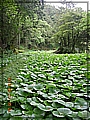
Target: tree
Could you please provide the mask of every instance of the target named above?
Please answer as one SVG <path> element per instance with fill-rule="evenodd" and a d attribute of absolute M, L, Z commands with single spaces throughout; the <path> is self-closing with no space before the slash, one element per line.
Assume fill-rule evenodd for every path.
<path fill-rule="evenodd" d="M 59 27 L 59 31 L 55 34 L 54 33 L 54 37 L 55 41 L 57 38 L 57 42 L 62 44 L 60 44 L 61 49 L 63 48 L 62 54 L 64 51 L 64 53 L 68 52 L 67 53 L 75 52 L 75 48 L 78 48 L 78 46 L 80 50 L 83 51 L 82 47 L 85 41 L 84 39 L 85 37 L 83 36 L 81 40 L 80 38 L 83 34 L 82 31 L 84 32 L 84 26 L 81 28 L 82 24 L 82 20 L 85 18 L 86 20 L 86 13 L 82 12 L 83 13 L 80 13 L 75 10 L 67 10 L 66 14 L 63 14 L 61 19 L 59 20 L 61 24 Z M 86 23 L 86 22 L 84 19 L 85 25 Z M 86 24 L 85 26 L 86 28 Z"/>
<path fill-rule="evenodd" d="M 35 14 L 39 15 L 38 14 L 37 12 L 41 12 L 38 10 L 41 8 L 41 4 L 39 0 L 32 1 L 30 0 L 31 1 L 23 0 L 25 1 L 21 0 L 3 0 L 2 2 L 1 0 L 0 7 L 0 15 L 1 19 L 0 24 L 0 35 L 1 33 L 0 44 L 2 44 L 0 47 L 5 48 L 10 49 L 14 47 L 17 47 L 17 45 L 20 45 L 21 41 L 21 37 L 25 35 L 25 29 L 27 29 L 27 28 L 23 26 L 25 25 L 27 18 L 28 15 L 31 20 L 29 20 L 33 22 L 33 15 Z M 29 4 L 26 3 L 29 2 Z"/>

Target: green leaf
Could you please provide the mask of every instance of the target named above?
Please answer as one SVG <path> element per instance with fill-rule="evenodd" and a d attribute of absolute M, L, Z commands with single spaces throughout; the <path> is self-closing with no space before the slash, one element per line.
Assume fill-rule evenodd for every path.
<path fill-rule="evenodd" d="M 44 105 L 39 103 L 37 107 L 41 110 L 45 111 L 43 110 L 45 110 L 45 106 Z"/>
<path fill-rule="evenodd" d="M 31 101 L 30 104 L 34 106 L 37 106 L 39 104 L 34 101 Z"/>
<path fill-rule="evenodd" d="M 37 97 L 38 100 L 42 103 L 43 103 L 43 100 L 41 98 Z"/>
<path fill-rule="evenodd" d="M 22 86 L 28 86 L 28 84 L 20 83 Z"/>
<path fill-rule="evenodd" d="M 49 87 L 49 93 L 53 93 L 51 94 L 55 93 L 55 89 L 51 87 L 50 89 Z"/>
<path fill-rule="evenodd" d="M 31 73 L 31 77 L 34 79 L 38 78 L 37 77 L 37 75 L 33 73 Z"/>
<path fill-rule="evenodd" d="M 51 114 L 47 115 L 45 120 L 53 120 L 53 116 L 54 115 Z"/>
<path fill-rule="evenodd" d="M 53 102 L 60 103 L 58 104 L 65 105 L 65 102 L 62 100 L 53 100 Z"/>
<path fill-rule="evenodd" d="M 0 110 L 0 114 L 5 114 L 3 113 L 7 112 L 8 108 L 8 105 L 7 107 L 5 103 L 5 106 L 1 107 Z"/>
<path fill-rule="evenodd" d="M 50 102 L 47 100 L 45 100 L 44 103 L 46 106 L 50 106 L 52 102 L 52 99 Z"/>
<path fill-rule="evenodd" d="M 54 109 L 50 106 L 44 106 L 44 105 L 39 103 L 38 106 L 38 108 L 44 111 L 52 111 Z"/>
<path fill-rule="evenodd" d="M 3 118 L 8 118 L 12 116 L 9 114 L 9 112 L 6 112 L 4 113 Z M 1 117 L 2 118 L 2 117 Z M 3 120 L 3 119 L 2 119 Z M 5 120 L 5 119 L 4 120 Z"/>
<path fill-rule="evenodd" d="M 18 99 L 16 100 L 18 100 L 22 103 L 25 103 L 26 102 L 26 98 L 24 97 L 19 97 L 18 95 Z"/>
<path fill-rule="evenodd" d="M 33 110 L 28 110 L 30 111 L 22 111 L 23 114 L 27 116 L 28 114 L 28 118 L 29 116 L 30 118 L 33 113 Z"/>
<path fill-rule="evenodd" d="M 4 114 L 3 113 L 3 108 L 0 108 L 0 115 Z"/>
<path fill-rule="evenodd" d="M 29 84 L 27 88 L 30 90 L 33 90 L 33 86 L 34 87 L 32 84 L 30 86 Z"/>
<path fill-rule="evenodd" d="M 27 98 L 27 102 L 31 103 L 30 102 L 33 100 L 31 98 Z"/>
<path fill-rule="evenodd" d="M 72 110 L 72 114 L 68 114 L 68 116 L 74 118 L 78 118 L 78 112 L 73 112 Z"/>
<path fill-rule="evenodd" d="M 75 100 L 75 106 L 73 106 L 77 109 L 81 109 L 82 110 L 87 109 L 88 105 L 87 107 L 87 103 L 83 98 L 77 97 Z"/>
<path fill-rule="evenodd" d="M 64 115 L 63 114 L 58 112 L 59 111 L 54 111 L 52 112 L 54 116 L 59 117 L 64 117 Z"/>
<path fill-rule="evenodd" d="M 74 104 L 71 102 L 66 102 L 65 105 L 66 107 L 70 107 L 70 108 L 74 107 Z"/>
<path fill-rule="evenodd" d="M 46 113 L 38 108 L 34 108 L 34 110 L 33 110 L 35 114 L 40 114 L 38 115 L 44 114 Z"/>
<path fill-rule="evenodd" d="M 46 106 L 45 110 L 46 109 L 45 111 L 52 111 L 54 109 L 50 106 Z"/>
<path fill-rule="evenodd" d="M 34 86 L 34 89 L 37 90 L 43 90 L 44 88 L 45 87 L 41 84 L 36 84 L 38 85 Z"/>
<path fill-rule="evenodd" d="M 47 89 L 52 87 L 55 88 L 57 86 L 53 83 L 54 84 L 50 83 L 49 84 L 48 83 L 46 87 Z"/>
<path fill-rule="evenodd" d="M 58 108 L 62 107 L 62 105 L 56 102 L 53 102 L 52 105 L 54 108 Z"/>
<path fill-rule="evenodd" d="M 22 114 L 21 110 L 18 110 L 14 111 L 16 110 L 11 110 L 10 113 L 12 116 L 18 115 L 22 115 Z"/>
<path fill-rule="evenodd" d="M 71 118 L 74 120 L 82 120 L 78 117 L 76 118 Z"/>
<path fill-rule="evenodd" d="M 46 79 L 45 75 L 43 74 L 38 74 L 38 77 L 45 79 Z"/>
<path fill-rule="evenodd" d="M 72 111 L 68 108 L 59 108 L 56 110 L 60 113 L 58 114 L 61 114 L 65 115 L 72 114 Z"/>
<path fill-rule="evenodd" d="M 21 108 L 26 109 L 27 109 L 28 106 L 24 104 L 23 105 L 22 103 Z"/>
<path fill-rule="evenodd" d="M 47 94 L 43 93 L 42 95 L 44 98 L 48 98 L 49 96 Z"/>
<path fill-rule="evenodd" d="M 31 90 L 30 90 L 26 87 L 25 86 L 23 91 L 30 93 L 36 93 L 34 92 Z"/>
<path fill-rule="evenodd" d="M 84 111 L 80 111 L 78 112 L 78 116 L 84 119 L 85 119 L 85 118 L 89 120 L 90 118 L 90 112 L 89 112 L 85 110 Z"/>
<path fill-rule="evenodd" d="M 18 100 L 17 97 L 14 97 L 10 99 L 10 102 L 13 102 Z"/>
<path fill-rule="evenodd" d="M 27 95 L 27 94 L 24 90 L 23 88 L 18 88 L 17 87 L 16 92 L 18 95 L 26 97 Z"/>
<path fill-rule="evenodd" d="M 41 113 L 39 108 L 37 113 L 36 110 L 34 113 L 33 111 L 33 116 L 34 114 L 35 118 L 37 118 L 37 120 L 39 120 L 41 118 L 42 119 L 45 114 L 45 112 L 41 110 Z"/>
<path fill-rule="evenodd" d="M 13 116 L 15 117 L 12 117 L 8 120 L 23 120 L 23 118 L 18 116 Z"/>

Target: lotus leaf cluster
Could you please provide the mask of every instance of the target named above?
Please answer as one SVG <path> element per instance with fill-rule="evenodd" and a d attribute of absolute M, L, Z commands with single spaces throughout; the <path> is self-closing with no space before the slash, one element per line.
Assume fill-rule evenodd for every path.
<path fill-rule="evenodd" d="M 30 53 L 23 55 L 27 58 L 24 65 L 24 68 L 19 70 L 19 71 L 18 75 L 16 79 L 12 80 L 12 84 L 11 87 L 12 89 L 10 102 L 12 103 L 12 109 L 9 113 L 7 110 L 8 108 L 7 104 L 8 100 L 8 94 L 7 89 L 8 85 L 6 82 L 4 92 L 0 94 L 0 98 L 3 98 L 3 102 L 2 106 L 3 108 L 3 112 L 1 112 L 0 113 L 2 117 L 2 120 L 6 117 L 10 120 L 31 120 L 29 119 L 38 120 L 89 120 L 90 118 L 90 111 L 89 113 L 90 108 L 89 105 L 90 101 L 90 97 L 87 93 L 87 83 L 88 82 L 86 76 L 87 71 L 86 64 L 86 58 L 85 54 L 62 54 L 62 55 L 44 52 L 30 52 Z M 90 86 L 88 90 L 90 90 Z M 0 110 L 1 111 L 1 107 Z"/>

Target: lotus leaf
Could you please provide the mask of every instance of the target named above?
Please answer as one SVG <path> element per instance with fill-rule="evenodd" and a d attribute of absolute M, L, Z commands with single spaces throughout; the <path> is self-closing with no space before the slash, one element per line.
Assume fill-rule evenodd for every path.
<path fill-rule="evenodd" d="M 22 115 L 22 114 L 21 110 L 18 110 L 14 111 L 16 110 L 11 110 L 10 113 L 12 116 L 18 115 Z"/>

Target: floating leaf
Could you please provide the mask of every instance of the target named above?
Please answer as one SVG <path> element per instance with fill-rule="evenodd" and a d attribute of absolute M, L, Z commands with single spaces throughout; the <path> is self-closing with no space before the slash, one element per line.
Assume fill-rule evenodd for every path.
<path fill-rule="evenodd" d="M 58 108 L 62 107 L 62 105 L 56 102 L 53 102 L 52 105 L 54 108 Z"/>
<path fill-rule="evenodd" d="M 44 78 L 46 78 L 44 74 L 38 74 L 38 77 L 46 79 Z"/>
<path fill-rule="evenodd" d="M 18 115 L 22 115 L 22 114 L 21 110 L 18 110 L 14 111 L 16 110 L 11 110 L 10 113 L 12 116 Z"/>
<path fill-rule="evenodd" d="M 85 110 L 84 111 L 80 111 L 78 112 L 78 116 L 84 119 L 88 119 L 89 120 L 90 118 L 90 112 L 89 112 Z"/>
<path fill-rule="evenodd" d="M 71 102 L 66 102 L 65 105 L 66 107 L 70 107 L 70 108 L 74 107 L 74 104 Z"/>
<path fill-rule="evenodd" d="M 59 108 L 56 110 L 60 113 L 58 114 L 61 114 L 65 115 L 72 114 L 72 111 L 68 108 Z"/>
<path fill-rule="evenodd" d="M 44 105 L 39 103 L 38 106 L 38 108 L 44 111 L 52 111 L 54 109 L 50 106 L 44 106 Z"/>
<path fill-rule="evenodd" d="M 40 90 L 44 89 L 44 86 L 41 84 L 36 84 L 38 85 L 34 86 L 35 91 L 36 90 Z"/>
<path fill-rule="evenodd" d="M 31 98 L 27 98 L 27 102 L 31 103 L 30 102 L 33 100 Z"/>
<path fill-rule="evenodd" d="M 52 111 L 54 109 L 50 106 L 46 106 L 46 110 L 44 111 Z"/>
<path fill-rule="evenodd" d="M 29 90 L 26 86 L 23 91 L 30 93 L 36 93 L 31 91 L 33 90 Z"/>
<path fill-rule="evenodd" d="M 55 88 L 57 86 L 53 83 L 49 83 L 49 85 L 48 83 L 46 87 L 47 89 L 52 87 Z"/>
<path fill-rule="evenodd" d="M 75 102 L 75 106 L 73 106 L 77 109 L 81 109 L 82 110 L 87 109 L 88 105 L 87 107 L 87 103 L 83 98 L 77 97 L 79 98 L 76 98 Z"/>
<path fill-rule="evenodd" d="M 64 117 L 64 115 L 63 114 L 58 112 L 59 111 L 54 111 L 52 112 L 54 116 L 59 117 Z"/>
<path fill-rule="evenodd" d="M 53 102 L 60 103 L 58 104 L 65 105 L 65 102 L 62 100 L 53 100 Z"/>
<path fill-rule="evenodd" d="M 40 115 L 42 114 L 42 115 L 46 113 L 38 108 L 34 108 L 33 112 Z"/>
<path fill-rule="evenodd" d="M 23 105 L 22 103 L 21 108 L 26 109 L 28 108 L 28 106 L 24 104 Z"/>
<path fill-rule="evenodd" d="M 34 106 L 37 106 L 39 104 L 34 101 L 31 101 L 30 104 Z"/>
<path fill-rule="evenodd" d="M 41 110 L 43 110 L 44 112 L 45 106 L 44 105 L 39 103 L 37 107 Z"/>
<path fill-rule="evenodd" d="M 22 86 L 28 86 L 28 84 L 20 83 Z"/>
<path fill-rule="evenodd" d="M 37 75 L 33 73 L 31 73 L 31 77 L 34 79 L 38 78 L 37 77 Z"/>
<path fill-rule="evenodd" d="M 37 97 L 37 98 L 40 102 L 44 102 L 43 101 L 41 98 Z"/>

